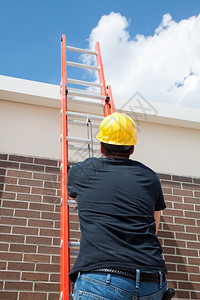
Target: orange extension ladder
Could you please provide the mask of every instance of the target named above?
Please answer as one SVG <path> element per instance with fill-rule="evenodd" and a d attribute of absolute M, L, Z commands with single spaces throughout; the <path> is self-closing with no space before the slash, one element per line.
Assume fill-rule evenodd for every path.
<path fill-rule="evenodd" d="M 112 96 L 111 87 L 106 85 L 105 80 L 101 55 L 99 42 L 96 43 L 95 51 L 66 46 L 66 39 L 65 35 L 62 35 L 61 44 L 61 91 L 60 114 L 61 140 L 61 155 L 60 168 L 61 196 L 60 219 L 60 240 L 61 238 L 60 247 L 60 300 L 66 300 L 71 299 L 72 295 L 70 295 L 70 281 L 68 277 L 68 274 L 70 270 L 70 246 L 78 246 L 79 242 L 70 242 L 69 229 L 69 199 L 67 191 L 68 154 L 68 142 L 78 140 L 90 144 L 94 141 L 92 137 L 87 139 L 71 137 L 68 136 L 68 116 L 84 116 L 89 117 L 93 115 L 73 112 L 68 112 L 67 98 L 70 96 L 84 97 L 92 99 L 97 99 L 101 101 L 104 115 L 105 117 L 115 111 L 114 104 Z M 99 83 L 90 82 L 67 78 L 67 74 L 66 69 L 67 65 L 96 71 L 98 72 Z M 96 57 L 96 66 L 81 64 L 76 62 L 66 61 L 66 50 L 92 55 Z M 100 89 L 101 93 L 93 93 L 80 89 L 67 89 L 67 83 L 70 83 L 83 86 L 93 87 L 97 87 Z M 99 116 L 93 116 L 97 119 L 103 119 Z"/>

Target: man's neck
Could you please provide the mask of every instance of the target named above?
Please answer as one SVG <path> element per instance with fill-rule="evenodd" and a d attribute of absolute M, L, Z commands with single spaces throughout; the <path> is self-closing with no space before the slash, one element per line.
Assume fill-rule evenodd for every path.
<path fill-rule="evenodd" d="M 108 156 L 102 155 L 103 158 L 112 158 L 125 159 L 130 159 L 125 157 L 119 156 Z"/>

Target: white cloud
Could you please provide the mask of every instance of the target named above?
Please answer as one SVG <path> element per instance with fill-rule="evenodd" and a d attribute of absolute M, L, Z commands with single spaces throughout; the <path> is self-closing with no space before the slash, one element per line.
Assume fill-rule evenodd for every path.
<path fill-rule="evenodd" d="M 151 36 L 137 35 L 131 39 L 128 29 L 130 25 L 127 19 L 120 14 L 111 12 L 111 14 L 102 16 L 98 24 L 91 32 L 89 39 L 89 48 L 94 49 L 96 41 L 100 42 L 104 68 L 106 83 L 111 85 L 113 94 L 128 98 L 138 91 L 148 100 L 200 108 L 200 37 L 200 15 L 194 16 L 176 23 L 172 18 L 170 14 L 165 14 L 161 22 L 155 30 L 155 34 Z"/>

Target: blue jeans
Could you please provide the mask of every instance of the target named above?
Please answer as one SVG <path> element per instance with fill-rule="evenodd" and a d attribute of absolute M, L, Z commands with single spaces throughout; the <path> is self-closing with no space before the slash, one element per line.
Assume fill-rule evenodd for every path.
<path fill-rule="evenodd" d="M 160 282 L 148 282 L 140 281 L 140 270 L 137 271 L 136 281 L 128 278 L 116 275 L 104 273 L 87 273 L 79 274 L 74 288 L 74 300 L 90 300 L 94 299 L 99 300 L 154 300 L 161 300 L 164 294 L 167 289 L 167 284 L 160 280 Z"/>

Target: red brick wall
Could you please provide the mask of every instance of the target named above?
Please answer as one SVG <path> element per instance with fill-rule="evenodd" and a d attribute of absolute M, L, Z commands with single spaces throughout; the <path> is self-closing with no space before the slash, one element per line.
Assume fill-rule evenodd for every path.
<path fill-rule="evenodd" d="M 0 184 L 1 214 L 0 227 L 0 299 L 5 300 L 50 300 L 59 299 L 59 246 L 60 242 L 59 235 L 59 162 L 55 160 L 45 159 L 4 154 L 0 154 Z M 176 290 L 176 299 L 200 299 L 200 275 L 199 271 L 200 261 L 199 255 L 200 251 L 200 179 L 160 174 L 167 207 L 161 220 L 159 236 L 163 249 L 163 254 L 167 264 L 169 272 L 168 276 L 169 286 L 173 286 Z M 71 239 L 77 242 L 80 238 L 77 213 L 73 204 L 70 208 Z M 73 248 L 71 252 L 72 256 L 71 263 L 74 262 L 78 249 Z"/>
<path fill-rule="evenodd" d="M 167 264 L 169 272 L 168 276 L 169 286 L 176 288 L 176 295 L 177 299 L 200 299 L 200 219 L 200 179 L 187 177 L 160 174 L 160 177 L 164 194 L 167 207 L 164 211 L 163 215 L 161 219 L 161 224 L 159 234 L 160 241 L 163 249 L 164 258 Z"/>

